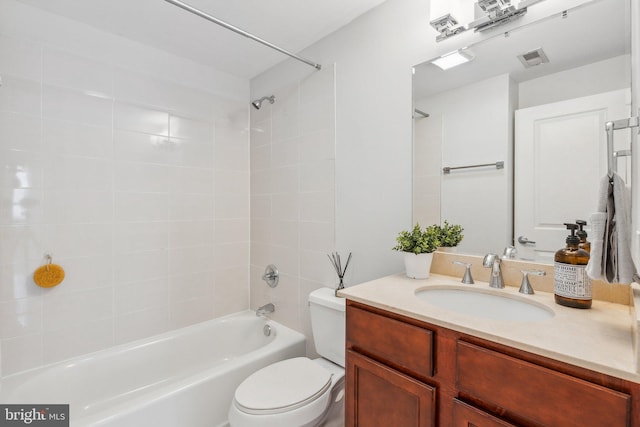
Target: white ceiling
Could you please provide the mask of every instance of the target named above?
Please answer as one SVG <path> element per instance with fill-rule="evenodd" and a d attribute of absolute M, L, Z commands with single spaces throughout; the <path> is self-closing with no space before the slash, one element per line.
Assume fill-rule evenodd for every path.
<path fill-rule="evenodd" d="M 520 82 L 621 55 L 630 53 L 630 14 L 628 8 L 629 2 L 624 0 L 599 0 L 568 10 L 566 18 L 562 18 L 560 14 L 535 22 L 511 32 L 508 38 L 499 31 L 497 36 L 469 46 L 469 49 L 476 57 L 470 62 L 443 72 L 428 61 L 415 67 L 415 73 L 413 83 L 414 99 L 422 99 L 434 94 L 507 72 L 515 82 Z M 537 48 L 543 48 L 549 59 L 549 63 L 525 69 L 516 56 Z"/>
<path fill-rule="evenodd" d="M 252 78 L 288 57 L 263 45 L 232 32 L 161 0 L 19 0 L 25 3 L 136 41 L 182 56 L 243 78 Z M 184 0 L 187 4 L 291 52 L 297 53 L 371 9 L 385 1 L 383 0 Z M 318 59 L 307 58 L 315 62 L 322 62 Z"/>

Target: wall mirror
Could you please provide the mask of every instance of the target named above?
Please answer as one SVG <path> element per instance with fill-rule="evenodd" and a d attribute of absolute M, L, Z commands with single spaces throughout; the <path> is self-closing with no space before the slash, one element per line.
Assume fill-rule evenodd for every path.
<path fill-rule="evenodd" d="M 564 245 L 567 232 L 563 223 L 588 218 L 596 209 L 599 183 L 607 171 L 605 122 L 630 117 L 631 88 L 629 0 L 597 0 L 587 2 L 505 31 L 494 30 L 494 35 L 462 49 L 468 62 L 444 71 L 429 61 L 414 66 L 413 93 L 413 220 L 423 225 L 445 221 L 461 224 L 465 230 L 465 237 L 457 252 L 480 255 L 491 252 L 501 254 L 506 246 L 515 245 L 518 258 L 551 263 L 555 251 Z M 630 184 L 630 157 L 624 156 L 630 145 L 631 132 L 616 135 L 617 166 L 619 174 Z"/>

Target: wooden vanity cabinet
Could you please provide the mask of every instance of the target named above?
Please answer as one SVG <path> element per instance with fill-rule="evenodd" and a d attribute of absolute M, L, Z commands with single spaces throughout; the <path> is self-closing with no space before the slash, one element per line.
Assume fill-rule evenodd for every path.
<path fill-rule="evenodd" d="M 595 372 L 395 314 L 348 300 L 346 336 L 346 427 L 410 427 L 414 426 L 495 427 L 521 426 L 640 427 L 640 385 L 635 383 Z"/>

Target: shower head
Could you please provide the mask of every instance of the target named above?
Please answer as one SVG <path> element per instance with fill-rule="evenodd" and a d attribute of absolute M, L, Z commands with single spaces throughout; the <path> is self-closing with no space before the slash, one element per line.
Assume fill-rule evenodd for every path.
<path fill-rule="evenodd" d="M 259 109 L 260 109 L 263 101 L 268 100 L 270 104 L 274 104 L 275 100 L 275 96 L 273 95 L 269 96 L 265 96 L 263 97 L 258 100 L 253 101 L 251 104 L 254 108 Z"/>

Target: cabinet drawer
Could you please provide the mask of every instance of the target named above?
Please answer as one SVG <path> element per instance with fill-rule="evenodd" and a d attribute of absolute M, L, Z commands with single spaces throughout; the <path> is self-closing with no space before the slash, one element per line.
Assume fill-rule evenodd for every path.
<path fill-rule="evenodd" d="M 457 384 L 460 391 L 491 406 L 502 407 L 510 419 L 519 419 L 531 423 L 552 426 L 621 426 L 628 426 L 630 422 L 630 407 L 631 399 L 629 395 L 527 362 L 462 341 L 457 342 Z"/>
<path fill-rule="evenodd" d="M 349 306 L 347 310 L 347 321 L 346 334 L 347 346 L 385 362 L 392 366 L 406 370 L 419 376 L 433 376 L 433 332 L 429 330 Z"/>
<path fill-rule="evenodd" d="M 452 427 L 515 427 L 515 425 L 504 421 L 461 401 L 454 399 L 453 412 L 453 422 Z"/>

